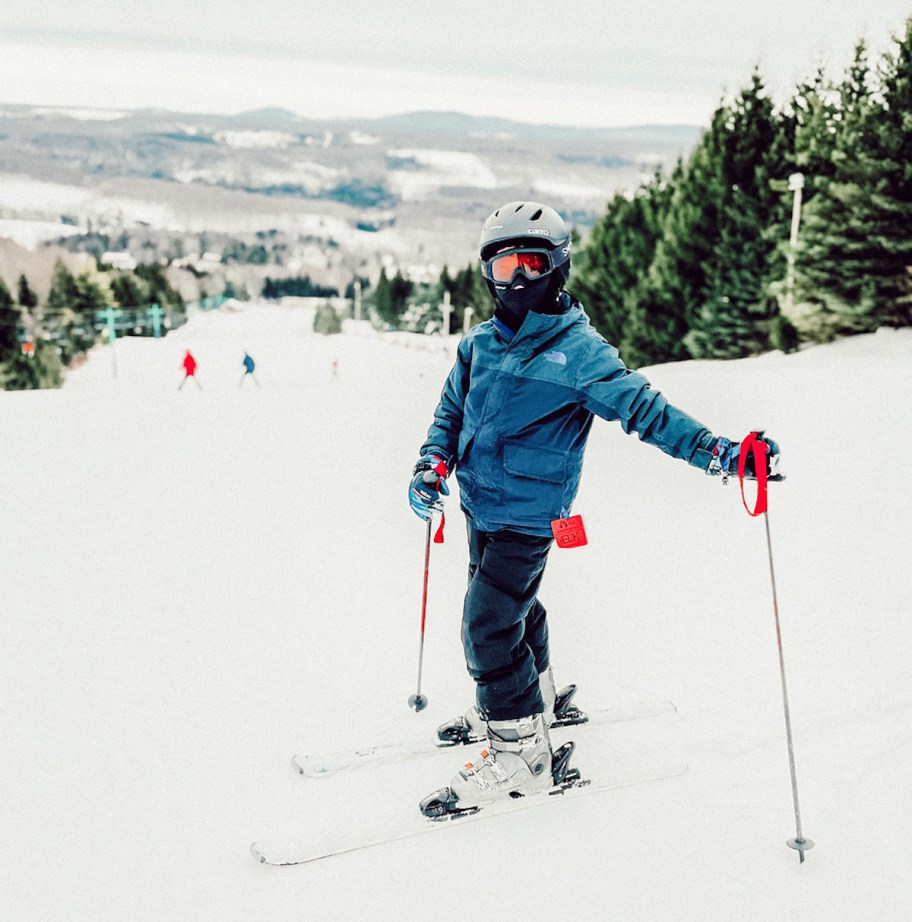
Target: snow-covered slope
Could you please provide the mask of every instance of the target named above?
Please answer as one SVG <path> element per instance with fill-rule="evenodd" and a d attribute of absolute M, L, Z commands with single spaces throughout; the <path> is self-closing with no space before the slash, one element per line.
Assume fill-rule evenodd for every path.
<path fill-rule="evenodd" d="M 552 554 L 542 596 L 551 613 L 552 653 L 559 683 L 578 681 L 582 706 L 671 697 L 680 707 L 677 719 L 576 734 L 581 769 L 657 748 L 685 757 L 691 770 L 680 778 L 496 819 L 296 869 L 271 869 L 254 863 L 247 844 L 321 823 L 344 829 L 362 811 L 412 809 L 420 797 L 450 779 L 462 752 L 339 779 L 303 780 L 289 766 L 291 753 L 427 734 L 472 700 L 458 639 L 466 552 L 457 502 L 450 501 L 447 542 L 433 548 L 423 689 L 431 705 L 418 716 L 406 707 L 416 679 L 424 530 L 404 500 L 409 473 L 456 344 L 351 332 L 330 339 L 312 335 L 306 314 L 253 305 L 243 313 L 202 315 L 166 339 L 117 341 L 115 379 L 109 347 L 99 347 L 59 392 L 0 393 L 0 900 L 9 921 L 463 919 L 478 913 L 573 920 L 895 920 L 907 918 L 912 900 L 912 692 L 910 688 L 912 505 L 905 458 L 912 440 L 912 331 L 887 331 L 791 355 L 649 368 L 653 384 L 716 431 L 735 436 L 762 425 L 781 443 L 788 481 L 771 487 L 770 513 L 805 834 L 818 843 L 803 866 L 785 843 L 794 829 L 764 528 L 744 513 L 738 493 L 604 424 L 594 426 L 577 511 L 585 515 L 590 545 Z M 178 387 L 186 347 L 196 354 L 203 391 Z M 244 349 L 256 357 L 261 388 L 239 387 Z"/>

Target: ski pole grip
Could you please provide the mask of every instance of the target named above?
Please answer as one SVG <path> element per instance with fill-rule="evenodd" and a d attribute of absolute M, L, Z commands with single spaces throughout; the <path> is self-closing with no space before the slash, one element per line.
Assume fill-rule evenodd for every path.
<path fill-rule="evenodd" d="M 741 443 L 738 460 L 738 473 L 741 491 L 742 502 L 748 514 L 754 517 L 761 515 L 766 512 L 768 504 L 768 489 L 766 456 L 769 449 L 768 445 L 759 438 L 763 433 L 757 430 L 749 433 Z M 749 506 L 746 499 L 744 488 L 744 476 L 748 451 L 753 452 L 755 477 L 757 482 L 757 495 L 753 511 Z"/>
<path fill-rule="evenodd" d="M 439 460 L 434 467 L 423 474 L 422 479 L 427 484 L 435 484 L 435 488 L 439 491 L 448 493 L 444 480 L 449 474 L 446 464 L 443 460 Z M 441 505 L 441 520 L 433 538 L 434 543 L 439 544 L 444 544 L 445 515 L 442 510 L 442 502 Z"/>

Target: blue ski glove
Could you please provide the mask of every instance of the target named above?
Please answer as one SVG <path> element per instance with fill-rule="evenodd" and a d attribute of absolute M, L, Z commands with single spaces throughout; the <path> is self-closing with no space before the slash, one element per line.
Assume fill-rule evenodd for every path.
<path fill-rule="evenodd" d="M 436 455 L 427 455 L 418 460 L 413 470 L 413 476 L 409 488 L 409 501 L 412 509 L 419 518 L 428 521 L 434 512 L 443 513 L 443 496 L 448 496 L 450 492 L 445 480 L 448 475 L 446 463 L 442 458 Z"/>
<path fill-rule="evenodd" d="M 726 438 L 718 438 L 712 448 L 712 456 L 705 473 L 711 475 L 721 475 L 724 483 L 731 476 L 738 476 L 738 470 L 741 445 Z M 766 455 L 767 478 L 772 481 L 783 480 L 784 476 L 778 473 L 780 451 L 778 443 L 758 432 L 758 442 L 765 443 L 768 447 Z M 754 451 L 748 451 L 745 460 L 744 475 L 745 479 L 756 479 Z"/>

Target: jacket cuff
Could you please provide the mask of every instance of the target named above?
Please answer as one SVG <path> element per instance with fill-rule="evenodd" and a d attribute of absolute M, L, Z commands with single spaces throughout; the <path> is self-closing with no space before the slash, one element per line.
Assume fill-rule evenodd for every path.
<path fill-rule="evenodd" d="M 689 464 L 703 470 L 707 470 L 713 457 L 713 450 L 718 440 L 713 434 L 707 431 L 705 435 L 701 437 L 698 446 L 689 459 Z"/>
<path fill-rule="evenodd" d="M 448 473 L 452 473 L 452 458 L 448 457 L 447 453 L 438 449 L 432 448 L 424 451 L 419 459 L 416 463 L 413 469 L 413 474 L 422 471 L 434 469 L 439 461 L 443 461 L 447 469 Z"/>

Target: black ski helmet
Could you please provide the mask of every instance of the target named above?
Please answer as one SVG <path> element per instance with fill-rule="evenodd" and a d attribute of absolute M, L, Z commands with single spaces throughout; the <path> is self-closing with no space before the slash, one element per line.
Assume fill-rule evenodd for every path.
<path fill-rule="evenodd" d="M 525 201 L 513 201 L 499 208 L 486 219 L 482 228 L 478 252 L 483 263 L 498 251 L 511 246 L 528 246 L 545 248 L 553 252 L 553 263 L 560 276 L 562 286 L 568 280 L 570 268 L 570 231 L 562 218 L 553 208 L 537 202 Z"/>

